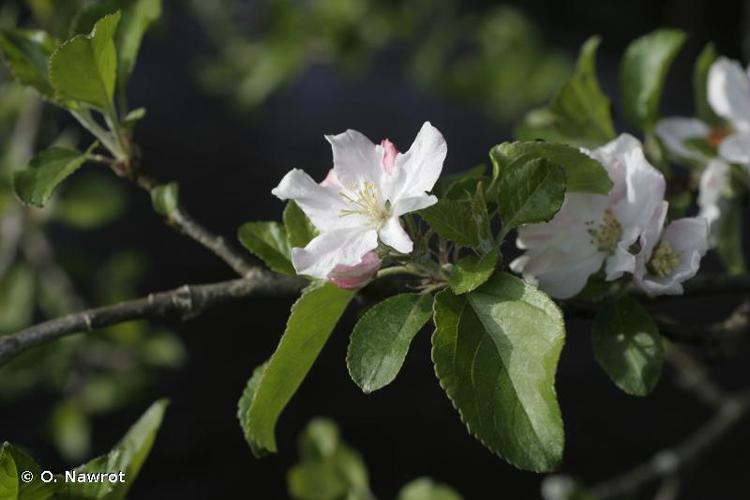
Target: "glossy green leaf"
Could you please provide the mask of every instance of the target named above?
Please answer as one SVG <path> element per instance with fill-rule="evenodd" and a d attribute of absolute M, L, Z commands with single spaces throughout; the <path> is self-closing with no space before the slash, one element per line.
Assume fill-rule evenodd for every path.
<path fill-rule="evenodd" d="M 743 229 L 744 227 L 744 207 L 740 198 L 733 198 L 730 202 L 725 214 L 718 222 L 719 223 L 718 230 L 716 234 L 716 248 L 719 256 L 726 270 L 731 274 L 739 275 L 746 273 L 746 265 L 744 249 Z"/>
<path fill-rule="evenodd" d="M 336 324 L 354 295 L 352 291 L 340 289 L 329 283 L 323 284 L 316 283 L 307 288 L 292 308 L 286 329 L 276 350 L 269 360 L 268 365 L 260 380 L 246 417 L 248 439 L 254 443 L 253 449 L 265 452 L 275 452 L 277 447 L 274 431 L 277 419 L 303 381 L 333 330 Z"/>
<path fill-rule="evenodd" d="M 600 88 L 596 73 L 596 53 L 600 41 L 600 37 L 592 37 L 582 46 L 574 73 L 556 94 L 547 108 L 530 113 L 515 133 L 518 138 L 524 140 L 543 139 L 553 141 L 564 141 L 572 144 L 591 147 L 600 145 L 614 138 L 615 134 L 610 108 L 610 101 Z"/>
<path fill-rule="evenodd" d="M 262 377 L 267 367 L 268 361 L 256 367 L 243 392 L 238 404 L 238 411 L 237 416 L 247 442 L 251 449 L 252 453 L 256 456 L 263 456 L 264 450 L 257 447 L 255 441 L 251 438 L 250 429 L 250 425 L 248 421 L 249 410 L 253 401 Z"/>
<path fill-rule="evenodd" d="M 487 281 L 493 275 L 499 259 L 499 251 L 495 249 L 488 253 L 480 256 L 473 254 L 460 258 L 450 270 L 448 277 L 449 284 L 454 294 L 459 295 L 469 292 L 477 288 Z"/>
<path fill-rule="evenodd" d="M 22 84 L 34 88 L 44 97 L 53 98 L 54 92 L 49 79 L 48 70 L 49 58 L 59 43 L 43 31 L 23 30 L 5 30 L 0 33 L 0 53 L 16 79 Z"/>
<path fill-rule="evenodd" d="M 294 201 L 289 201 L 286 206 L 283 212 L 283 221 L 290 247 L 304 248 L 318 233 L 315 227 L 309 219 Z"/>
<path fill-rule="evenodd" d="M 251 222 L 242 225 L 239 229 L 238 234 L 239 239 L 245 247 L 264 262 L 271 270 L 282 273 L 292 275 L 296 274 L 290 259 L 291 250 L 285 229 L 282 225 L 276 222 Z"/>
<path fill-rule="evenodd" d="M 437 295 L 435 305 L 435 331 L 432 338 L 432 357 L 439 381 L 471 433 L 491 450 L 518 468 L 535 471 L 548 471 L 560 466 L 564 441 L 563 426 L 554 385 L 558 360 L 564 341 L 565 331 L 562 313 L 553 301 L 539 290 L 524 281 L 505 273 L 497 273 L 481 287 L 465 295 L 457 296 L 446 290 Z"/>
<path fill-rule="evenodd" d="M 179 185 L 175 182 L 170 182 L 170 183 L 158 185 L 151 190 L 151 197 L 153 206 L 156 212 L 164 216 L 171 218 L 172 214 L 179 204 Z"/>
<path fill-rule="evenodd" d="M 630 43 L 623 57 L 620 70 L 620 88 L 621 102 L 625 118 L 632 124 L 644 130 L 649 131 L 653 128 L 658 117 L 658 108 L 667 74 L 672 62 L 685 40 L 685 34 L 681 31 L 677 30 L 662 29 L 653 32 L 637 39 Z"/>
<path fill-rule="evenodd" d="M 525 142 L 508 142 L 500 144 L 492 148 L 490 155 L 495 173 L 498 179 L 504 168 L 520 158 L 544 158 L 564 169 L 567 189 L 570 192 L 582 192 L 602 194 L 608 194 L 612 187 L 612 182 L 607 172 L 601 164 L 579 150 L 565 144 L 539 141 L 527 141 Z"/>
<path fill-rule="evenodd" d="M 485 173 L 487 169 L 485 165 L 478 165 L 470 169 L 457 173 L 441 175 L 432 191 L 439 198 L 450 198 L 454 199 L 466 197 L 462 195 L 468 191 L 469 195 L 475 193 L 476 184 L 482 180 L 486 180 Z"/>
<path fill-rule="evenodd" d="M 503 235 L 507 234 L 510 230 L 524 224 L 537 223 L 549 221 L 559 210 L 562 205 L 565 195 L 565 175 L 562 168 L 544 158 L 529 159 L 521 158 L 501 171 L 498 183 L 498 206 L 503 225 Z"/>
<path fill-rule="evenodd" d="M 449 486 L 435 482 L 429 478 L 424 477 L 415 479 L 406 484 L 399 492 L 397 496 L 397 500 L 463 500 L 462 496 Z"/>
<path fill-rule="evenodd" d="M 0 500 L 16 500 L 18 497 L 18 492 L 20 487 L 19 474 L 15 462 L 11 453 L 11 445 L 6 441 L 0 448 Z"/>
<path fill-rule="evenodd" d="M 330 500 L 335 499 L 358 500 L 370 500 L 374 498 L 369 489 L 369 480 L 366 466 L 358 453 L 348 447 L 341 441 L 337 427 L 333 421 L 319 418 L 312 421 L 300 437 L 300 462 L 289 471 L 287 478 L 288 488 L 290 497 L 296 500 Z"/>
<path fill-rule="evenodd" d="M 114 42 L 114 36 L 120 17 L 119 12 L 104 17 L 98 21 L 89 35 L 78 35 L 63 43 L 50 57 L 50 79 L 58 97 L 63 100 L 81 101 L 97 108 L 108 114 L 112 114 L 112 98 L 115 89 L 117 66 L 117 55 Z"/>
<path fill-rule="evenodd" d="M 664 351 L 657 327 L 649 314 L 636 300 L 626 297 L 602 307 L 597 314 L 592 325 L 592 337 L 595 357 L 598 363 L 616 385 L 628 394 L 642 396 L 649 394 L 656 385 L 662 370 Z"/>
<path fill-rule="evenodd" d="M 88 152 L 84 153 L 75 150 L 57 147 L 52 147 L 37 154 L 31 161 L 27 168 L 14 173 L 12 181 L 14 192 L 23 203 L 41 207 L 45 205 L 58 185 L 70 175 L 80 168 L 86 161 Z"/>
<path fill-rule="evenodd" d="M 117 219 L 125 210 L 127 202 L 127 197 L 120 184 L 110 176 L 83 175 L 66 184 L 54 208 L 53 218 L 77 229 L 88 230 L 103 226 Z"/>
<path fill-rule="evenodd" d="M 445 198 L 440 200 L 434 205 L 418 212 L 439 236 L 458 245 L 486 249 L 488 252 L 492 245 L 488 213 L 484 197 L 482 184 L 478 184 L 474 197 L 456 200 Z"/>
<path fill-rule="evenodd" d="M 709 124 L 714 125 L 720 124 L 722 120 L 716 115 L 708 101 L 708 92 L 707 87 L 709 70 L 718 57 L 713 43 L 708 43 L 701 52 L 695 63 L 693 71 L 693 80 L 694 102 L 695 113 L 698 118 Z"/>
<path fill-rule="evenodd" d="M 357 322 L 352 333 L 347 355 L 347 365 L 350 375 L 356 384 L 367 394 L 389 384 L 395 379 L 403 364 L 412 340 L 430 319 L 432 314 L 432 296 L 413 293 L 402 293 L 388 298 L 369 309 Z"/>
<path fill-rule="evenodd" d="M 45 483 L 40 480 L 41 469 L 34 459 L 16 447 L 6 441 L 0 448 L 0 500 L 44 500 L 51 498 L 57 488 L 55 483 Z M 25 472 L 31 474 L 31 481 L 24 481 L 20 475 Z"/>
<path fill-rule="evenodd" d="M 118 500 L 125 498 L 128 491 L 137 477 L 144 462 L 149 454 L 161 425 L 168 401 L 163 399 L 155 402 L 149 408 L 129 430 L 125 435 L 112 449 L 108 454 L 100 456 L 78 467 L 71 472 L 75 474 L 90 474 L 116 472 L 123 471 L 126 482 L 80 482 L 72 483 L 68 482 L 64 484 L 64 498 L 76 498 Z M 64 476 L 57 476 L 58 483 L 64 483 Z"/>

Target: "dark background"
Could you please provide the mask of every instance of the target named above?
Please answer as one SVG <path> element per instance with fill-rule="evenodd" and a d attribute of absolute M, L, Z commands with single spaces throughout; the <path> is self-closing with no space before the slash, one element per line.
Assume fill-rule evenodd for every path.
<path fill-rule="evenodd" d="M 254 367 L 269 357 L 283 331 L 291 300 L 251 300 L 216 308 L 189 323 L 166 322 L 185 339 L 190 358 L 182 370 L 166 373 L 140 404 L 94 423 L 96 453 L 106 452 L 154 398 L 165 396 L 173 401 L 151 455 L 131 493 L 131 498 L 287 498 L 285 472 L 297 460 L 296 436 L 314 415 L 334 417 L 348 442 L 362 452 L 370 468 L 372 489 L 381 498 L 393 498 L 400 485 L 423 474 L 450 484 L 469 499 L 538 498 L 541 476 L 515 470 L 470 437 L 436 381 L 429 357 L 429 331 L 417 336 L 398 380 L 375 394 L 363 395 L 349 378 L 344 361 L 348 334 L 361 307 L 351 307 L 277 426 L 280 454 L 260 460 L 252 458 L 235 417 L 237 400 Z M 322 134 L 356 128 L 375 140 L 387 137 L 406 150 L 422 122 L 428 119 L 441 130 L 450 145 L 445 170 L 457 171 L 485 161 L 490 146 L 511 138 L 511 126 L 488 120 L 481 110 L 421 92 L 403 75 L 403 47 L 393 47 L 377 57 L 362 77 L 347 78 L 333 67 L 316 64 L 295 83 L 273 96 L 255 113 L 238 113 L 228 100 L 208 96 L 195 82 L 195 58 L 212 52 L 200 28 L 178 2 L 168 2 L 159 31 L 147 37 L 129 93 L 132 106 L 146 106 L 149 116 L 137 127 L 136 140 L 142 146 L 146 168 L 158 178 L 178 180 L 186 208 L 209 227 L 231 237 L 242 222 L 279 219 L 283 205 L 269 194 L 286 170 L 297 166 L 320 178 L 331 167 L 331 154 Z M 649 457 L 656 450 L 676 442 L 704 421 L 711 413 L 677 388 L 668 370 L 654 394 L 645 399 L 629 397 L 614 387 L 594 362 L 586 322 L 571 321 L 560 365 L 557 388 L 566 428 L 565 472 L 589 482 L 605 479 Z M 619 57 L 628 41 L 660 26 L 679 27 L 691 35 L 672 72 L 664 99 L 665 113 L 691 113 L 690 67 L 705 41 L 716 41 L 720 53 L 742 59 L 746 13 L 741 2 L 691 1 L 513 1 L 541 25 L 547 43 L 573 53 L 589 35 L 604 35 L 599 61 L 600 75 L 605 90 L 616 100 L 616 74 Z M 207 251 L 164 226 L 141 193 L 133 190 L 127 218 L 106 229 L 72 239 L 64 231 L 53 235 L 59 251 L 84 246 L 104 253 L 124 245 L 141 248 L 153 262 L 142 292 L 231 278 L 233 273 Z M 689 475 L 682 499 L 746 499 L 749 426 L 743 425 L 721 443 Z M 41 463 L 54 470 L 67 469 L 49 446 L 44 425 L 45 394 L 37 394 L 1 411 L 1 438 L 26 445 Z M 706 321 L 731 309 L 732 301 L 684 301 L 671 309 L 686 321 Z M 718 364 L 717 373 L 727 387 L 741 387 L 747 376 L 742 351 Z M 464 9 L 482 9 L 488 2 L 464 2 Z"/>

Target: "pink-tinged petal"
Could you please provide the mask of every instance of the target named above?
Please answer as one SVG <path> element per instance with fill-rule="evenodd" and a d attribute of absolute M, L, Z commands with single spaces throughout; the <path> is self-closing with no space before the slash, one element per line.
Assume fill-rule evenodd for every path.
<path fill-rule="evenodd" d="M 674 117 L 661 120 L 657 124 L 655 130 L 656 134 L 663 143 L 666 148 L 671 155 L 678 158 L 687 159 L 704 160 L 706 156 L 699 151 L 686 145 L 685 142 L 690 139 L 707 139 L 710 133 L 710 128 L 702 121 L 694 118 Z"/>
<path fill-rule="evenodd" d="M 353 266 L 337 265 L 328 275 L 327 279 L 338 287 L 346 289 L 357 289 L 362 287 L 370 281 L 375 275 L 379 269 L 382 263 L 376 252 L 372 251 L 364 256 L 359 264 Z"/>
<path fill-rule="evenodd" d="M 440 132 L 428 122 L 425 122 L 407 153 L 396 155 L 395 166 L 391 174 L 383 176 L 383 191 L 388 200 L 394 204 L 400 199 L 423 195 L 432 189 L 440 175 L 447 152 L 447 146 L 445 140 Z"/>
<path fill-rule="evenodd" d="M 663 201 L 666 185 L 663 174 L 651 165 L 644 156 L 642 149 L 638 148 L 631 151 L 625 155 L 623 161 L 626 171 L 626 191 L 624 197 L 618 201 L 612 208 L 613 214 L 623 227 L 624 235 L 628 228 L 634 228 L 639 231 L 647 225 Z"/>
<path fill-rule="evenodd" d="M 338 191 L 344 188 L 339 181 L 334 169 L 330 169 L 326 177 L 320 184 L 320 185 L 324 187 L 333 189 Z"/>
<path fill-rule="evenodd" d="M 605 253 L 594 250 L 589 254 L 574 254 L 564 253 L 554 248 L 549 248 L 538 254 L 527 253 L 511 262 L 510 267 L 514 272 L 521 273 L 526 280 L 533 283 L 554 298 L 561 299 L 571 298 L 580 292 L 585 286 L 589 277 L 600 269 L 605 257 Z"/>
<path fill-rule="evenodd" d="M 621 134 L 616 138 L 603 146 L 592 151 L 583 150 L 591 157 L 601 163 L 607 171 L 612 182 L 613 186 L 609 194 L 610 204 L 614 204 L 626 195 L 627 187 L 626 182 L 627 166 L 625 161 L 627 157 L 636 151 L 642 151 L 642 145 L 636 138 L 629 134 Z"/>
<path fill-rule="evenodd" d="M 370 182 L 376 186 L 380 184 L 383 173 L 380 165 L 383 154 L 382 147 L 374 144 L 365 136 L 356 130 L 347 130 L 346 132 L 336 135 L 329 135 L 325 136 L 332 146 L 335 173 L 339 182 L 348 189 L 357 192 L 363 183 Z"/>
<path fill-rule="evenodd" d="M 392 214 L 395 216 L 399 216 L 426 208 L 437 203 L 438 199 L 433 195 L 422 195 L 420 196 L 412 197 L 398 200 L 392 207 Z"/>
<path fill-rule="evenodd" d="M 748 76 L 737 62 L 721 57 L 714 62 L 709 71 L 707 87 L 709 103 L 716 113 L 732 123 L 734 127 L 741 130 L 750 131 L 750 82 Z"/>
<path fill-rule="evenodd" d="M 716 233 L 719 225 L 717 224 L 722 214 L 728 209 L 728 197 L 730 174 L 730 166 L 721 160 L 712 160 L 702 172 L 699 184 L 699 192 L 697 202 L 700 209 L 699 216 L 705 219 L 709 225 L 710 239 L 711 243 L 715 244 Z"/>
<path fill-rule="evenodd" d="M 324 280 L 338 265 L 351 266 L 359 264 L 365 255 L 376 248 L 378 244 L 376 231 L 365 227 L 357 227 L 353 228 L 345 228 L 322 233 L 316 237 L 304 248 L 292 248 L 292 263 L 298 274 L 310 276 Z"/>
<path fill-rule="evenodd" d="M 730 162 L 746 165 L 750 165 L 750 132 L 737 132 L 725 138 L 719 145 L 719 153 L 721 157 Z"/>
<path fill-rule="evenodd" d="M 399 153 L 399 151 L 395 145 L 391 141 L 387 139 L 383 139 L 380 144 L 383 150 L 383 154 L 381 162 L 381 166 L 387 174 L 392 174 L 394 169 L 396 168 L 396 158 Z"/>
<path fill-rule="evenodd" d="M 404 254 L 408 254 L 412 252 L 413 248 L 413 243 L 412 241 L 401 225 L 397 216 L 392 216 L 383 224 L 378 233 L 381 241 L 397 251 Z"/>
<path fill-rule="evenodd" d="M 314 226 L 320 231 L 325 231 L 357 225 L 360 221 L 355 216 L 349 217 L 341 217 L 341 211 L 348 209 L 343 199 L 333 190 L 317 183 L 304 171 L 297 169 L 293 169 L 285 175 L 277 187 L 272 190 L 272 194 L 282 200 L 294 200 L 297 204 L 310 219 Z"/>

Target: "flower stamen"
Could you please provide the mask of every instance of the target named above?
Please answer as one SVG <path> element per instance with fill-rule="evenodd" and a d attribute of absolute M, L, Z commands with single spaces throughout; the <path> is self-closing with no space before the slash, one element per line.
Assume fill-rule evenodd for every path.
<path fill-rule="evenodd" d="M 354 208 L 341 210 L 339 215 L 342 217 L 353 215 L 360 215 L 366 218 L 373 226 L 378 227 L 388 218 L 389 214 L 387 205 L 381 201 L 377 186 L 371 182 L 365 182 L 360 190 L 353 196 L 344 192 L 338 193 Z"/>
<path fill-rule="evenodd" d="M 662 241 L 656 248 L 648 265 L 649 272 L 659 277 L 666 277 L 672 274 L 679 264 L 680 257 L 680 253 L 675 251 L 667 241 Z"/>
<path fill-rule="evenodd" d="M 588 233 L 592 238 L 592 243 L 596 245 L 599 250 L 608 252 L 614 250 L 622 234 L 622 227 L 620 223 L 615 217 L 611 209 L 607 209 L 604 213 L 602 220 L 597 228 L 588 229 Z M 587 225 L 594 225 L 591 220 Z"/>

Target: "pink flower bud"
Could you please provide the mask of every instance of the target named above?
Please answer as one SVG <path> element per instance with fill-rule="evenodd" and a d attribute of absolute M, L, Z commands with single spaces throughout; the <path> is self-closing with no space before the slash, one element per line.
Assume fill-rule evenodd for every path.
<path fill-rule="evenodd" d="M 352 266 L 348 266 L 339 264 L 328 274 L 327 279 L 339 288 L 348 289 L 358 289 L 365 285 L 368 281 L 374 277 L 381 265 L 381 261 L 376 252 L 370 251 L 364 256 L 359 264 Z"/>
<path fill-rule="evenodd" d="M 396 158 L 399 153 L 397 148 L 394 143 L 387 139 L 383 139 L 380 145 L 384 148 L 384 152 L 383 157 L 381 161 L 381 165 L 385 172 L 391 174 L 395 168 L 395 162 Z"/>

